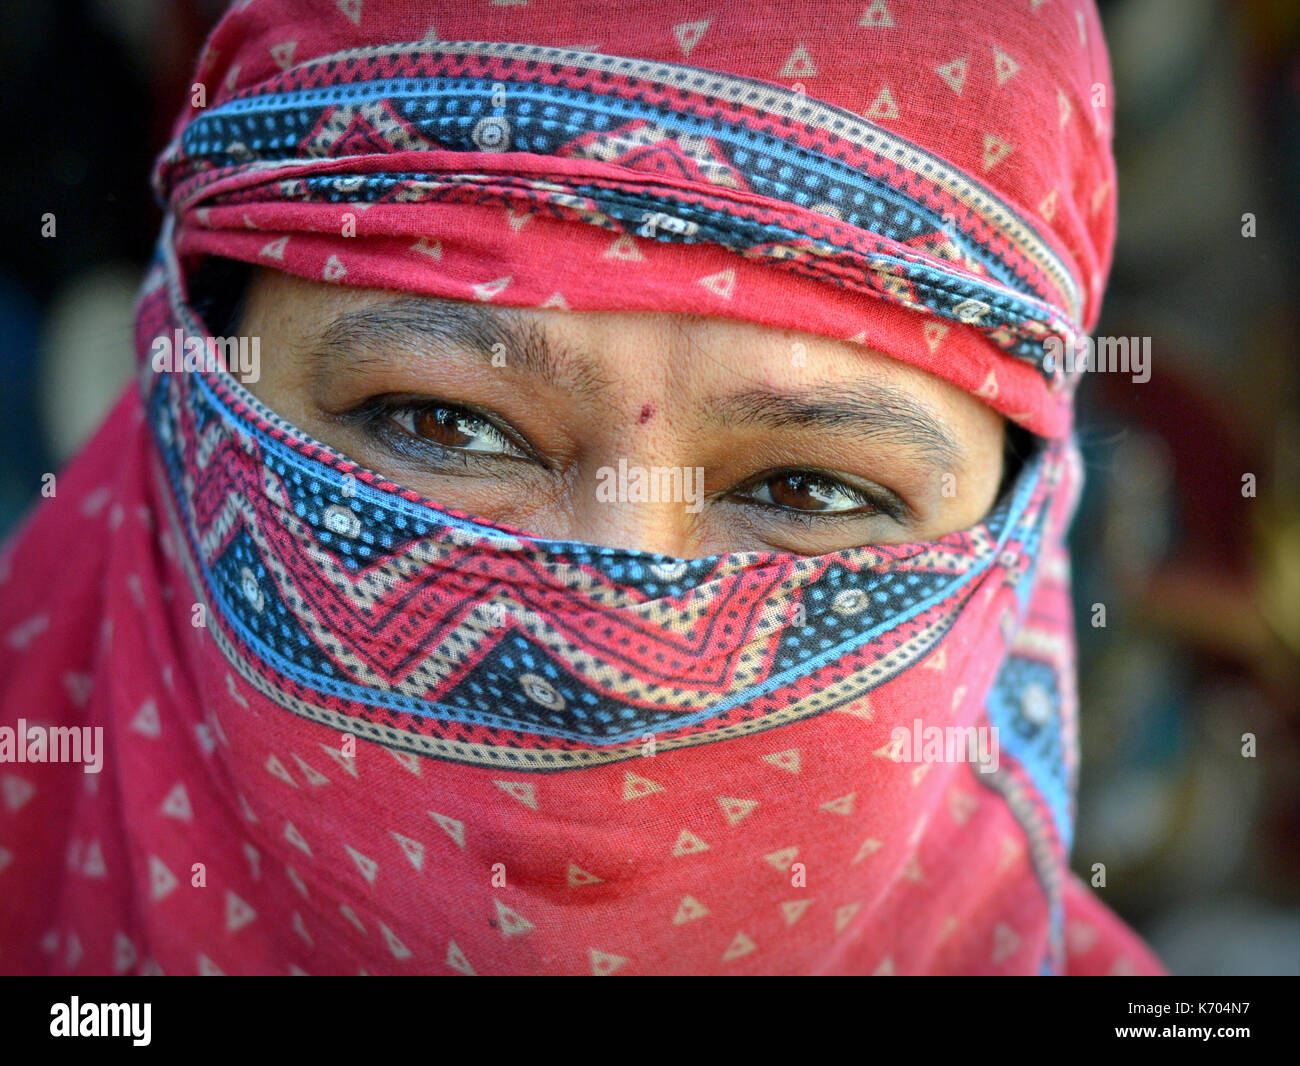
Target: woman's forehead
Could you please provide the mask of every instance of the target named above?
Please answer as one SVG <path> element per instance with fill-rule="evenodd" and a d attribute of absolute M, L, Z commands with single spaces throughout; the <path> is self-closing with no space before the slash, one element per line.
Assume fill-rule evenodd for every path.
<path fill-rule="evenodd" d="M 254 277 L 245 323 L 272 332 L 270 349 L 278 344 L 316 374 L 350 373 L 358 360 L 430 349 L 505 370 L 592 404 L 626 401 L 631 392 L 661 406 L 711 403 L 718 421 L 796 425 L 857 424 L 860 429 L 887 427 L 931 450 L 947 469 L 963 466 L 966 437 L 1001 429 L 1003 417 L 967 393 L 936 376 L 877 350 L 815 334 L 764 326 L 747 320 L 668 312 L 564 311 L 513 307 L 311 282 L 274 270 L 260 270 Z"/>

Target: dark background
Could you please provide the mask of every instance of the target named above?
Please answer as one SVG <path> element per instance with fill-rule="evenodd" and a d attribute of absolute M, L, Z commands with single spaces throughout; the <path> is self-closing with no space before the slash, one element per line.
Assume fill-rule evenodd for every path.
<path fill-rule="evenodd" d="M 1300 253 L 1300 1 L 1283 0 L 1114 0 L 1101 4 L 1115 74 L 1120 237 L 1099 335 L 1151 338 L 1151 380 L 1140 384 L 1121 374 L 1090 374 L 1080 390 L 1080 428 L 1089 479 L 1072 538 L 1079 636 L 1083 763 L 1074 867 L 1088 880 L 1095 862 L 1107 865 L 1102 898 L 1140 931 L 1175 974 L 1300 973 L 1300 385 Z M 136 292 L 161 219 L 147 182 L 152 160 L 165 142 L 204 36 L 225 5 L 201 0 L 45 0 L 0 8 L 0 112 L 11 119 L 0 152 L 0 432 L 0 535 L 12 529 L 39 493 L 42 473 L 57 471 L 100 420 L 134 365 L 129 329 Z M 55 214 L 57 237 L 41 238 L 42 215 Z M 1244 733 L 1256 736 L 1257 758 L 1242 757 Z M 1094 603 L 1106 605 L 1106 626 L 1091 626 Z M 1243 475 L 1254 474 L 1257 495 L 1243 496 Z"/>

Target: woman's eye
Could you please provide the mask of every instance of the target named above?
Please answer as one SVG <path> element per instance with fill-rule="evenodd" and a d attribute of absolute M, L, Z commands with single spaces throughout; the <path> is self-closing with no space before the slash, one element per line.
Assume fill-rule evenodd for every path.
<path fill-rule="evenodd" d="M 812 474 L 795 472 L 770 476 L 737 495 L 757 502 L 790 510 L 812 513 L 843 513 L 857 511 L 877 513 L 888 509 L 861 492 L 831 478 Z"/>
<path fill-rule="evenodd" d="M 390 412 L 389 417 L 400 428 L 413 437 L 450 449 L 525 457 L 525 453 L 487 420 L 459 407 L 444 405 L 401 407 Z"/>

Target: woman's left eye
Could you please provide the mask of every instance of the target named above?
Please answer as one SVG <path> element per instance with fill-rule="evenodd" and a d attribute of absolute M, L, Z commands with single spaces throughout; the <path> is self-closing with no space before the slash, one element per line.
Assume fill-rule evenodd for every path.
<path fill-rule="evenodd" d="M 770 506 L 806 514 L 848 513 L 852 512 L 893 514 L 893 508 L 884 503 L 833 478 L 808 472 L 791 472 L 772 475 L 751 484 L 749 488 L 735 494 L 739 497 Z"/>
<path fill-rule="evenodd" d="M 490 422 L 463 408 L 447 405 L 427 405 L 396 408 L 389 411 L 389 418 L 401 429 L 413 437 L 450 449 L 508 455 L 524 458 L 526 454 Z"/>

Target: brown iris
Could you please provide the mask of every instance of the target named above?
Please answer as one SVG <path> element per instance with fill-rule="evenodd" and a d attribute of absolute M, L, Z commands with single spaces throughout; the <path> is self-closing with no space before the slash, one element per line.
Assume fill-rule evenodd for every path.
<path fill-rule="evenodd" d="M 798 473 L 771 478 L 767 483 L 769 495 L 773 502 L 782 506 L 799 510 L 827 510 L 845 495 L 825 480 Z"/>
<path fill-rule="evenodd" d="M 424 409 L 413 413 L 412 423 L 416 434 L 444 447 L 463 448 L 473 443 L 481 433 L 482 425 L 479 420 L 466 416 L 464 412 L 451 408 L 439 407 Z M 479 431 L 475 432 L 465 432 L 465 428 Z"/>

